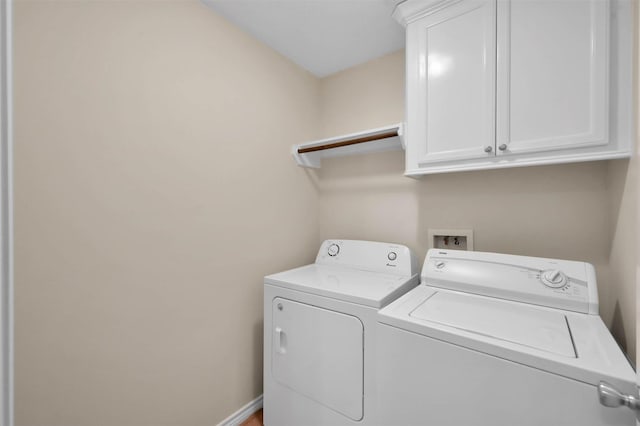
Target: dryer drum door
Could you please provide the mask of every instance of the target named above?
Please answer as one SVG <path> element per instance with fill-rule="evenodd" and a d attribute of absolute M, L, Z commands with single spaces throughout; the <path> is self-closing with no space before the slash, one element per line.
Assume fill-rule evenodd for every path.
<path fill-rule="evenodd" d="M 364 334 L 363 325 L 357 317 L 280 298 L 274 298 L 272 304 L 273 327 L 272 332 L 272 374 L 276 381 L 292 390 L 309 398 L 349 418 L 357 421 L 363 419 L 363 356 Z"/>

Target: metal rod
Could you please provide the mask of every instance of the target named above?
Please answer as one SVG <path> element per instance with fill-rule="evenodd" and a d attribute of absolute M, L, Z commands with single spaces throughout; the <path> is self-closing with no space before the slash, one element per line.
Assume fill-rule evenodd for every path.
<path fill-rule="evenodd" d="M 398 130 L 388 132 L 374 135 L 351 139 L 333 143 L 311 147 L 305 148 L 300 148 L 296 151 L 300 154 L 324 150 L 357 144 L 369 142 L 388 138 L 398 136 Z"/>

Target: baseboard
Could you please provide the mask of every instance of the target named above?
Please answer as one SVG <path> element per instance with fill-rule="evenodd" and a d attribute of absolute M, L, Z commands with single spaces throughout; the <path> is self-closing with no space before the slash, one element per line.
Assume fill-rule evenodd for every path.
<path fill-rule="evenodd" d="M 247 419 L 254 413 L 263 407 L 263 396 L 261 393 L 258 397 L 246 404 L 238 410 L 220 422 L 217 426 L 238 426 Z"/>

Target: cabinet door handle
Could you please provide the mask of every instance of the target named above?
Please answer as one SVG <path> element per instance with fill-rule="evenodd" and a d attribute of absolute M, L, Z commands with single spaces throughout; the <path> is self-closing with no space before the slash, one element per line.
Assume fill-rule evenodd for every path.
<path fill-rule="evenodd" d="M 484 150 L 487 153 L 491 153 L 493 149 L 493 147 L 491 146 L 486 146 Z"/>
<path fill-rule="evenodd" d="M 505 151 L 507 149 L 507 145 L 506 144 L 502 144 L 499 146 L 499 150 L 501 151 Z"/>

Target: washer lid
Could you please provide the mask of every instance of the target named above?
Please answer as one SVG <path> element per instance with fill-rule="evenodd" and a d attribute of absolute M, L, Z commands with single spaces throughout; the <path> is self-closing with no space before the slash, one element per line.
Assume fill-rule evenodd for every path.
<path fill-rule="evenodd" d="M 418 319 L 434 322 L 481 335 L 522 345 L 567 357 L 577 358 L 566 316 L 562 313 L 543 309 L 532 306 L 468 294 L 436 291 L 426 300 L 412 311 L 409 315 Z"/>
<path fill-rule="evenodd" d="M 265 284 L 269 284 L 318 295 L 378 308 L 385 306 L 393 300 L 418 284 L 418 275 L 408 276 L 402 276 L 354 269 L 346 267 L 313 264 L 305 266 L 265 277 Z"/>
<path fill-rule="evenodd" d="M 402 333 L 409 332 L 415 335 L 450 343 L 454 349 L 475 351 L 479 354 L 496 357 L 596 386 L 602 380 L 608 381 L 626 392 L 635 392 L 636 375 L 629 362 L 599 316 L 528 305 L 524 303 L 508 301 L 423 285 L 419 285 L 378 312 L 378 323 Z M 565 339 L 545 337 L 543 332 L 534 327 L 550 325 L 554 335 L 565 336 L 561 320 L 553 316 L 549 317 L 539 311 L 554 313 L 566 318 L 571 335 Z M 448 293 L 456 295 L 451 299 L 445 297 L 442 306 L 448 302 L 451 309 L 457 310 L 458 315 L 451 314 L 447 317 L 441 313 L 431 313 L 429 301 L 437 293 L 432 306 L 436 306 L 440 297 Z M 480 302 L 476 308 L 460 301 L 471 301 L 476 304 L 478 298 L 498 304 Z M 506 314 L 493 316 L 495 312 L 505 311 L 504 304 L 513 306 L 513 312 L 506 308 Z M 557 348 L 563 346 L 567 349 L 571 338 L 576 352 Z M 564 343 L 548 343 L 557 340 Z M 556 352 L 562 352 L 570 356 L 561 355 Z M 467 312 L 468 307 L 476 312 Z M 436 320 L 453 324 L 446 325 Z M 495 324 L 501 320 L 506 324 Z M 540 332 L 542 336 L 532 337 Z M 425 361 L 429 360 L 427 353 Z"/>

